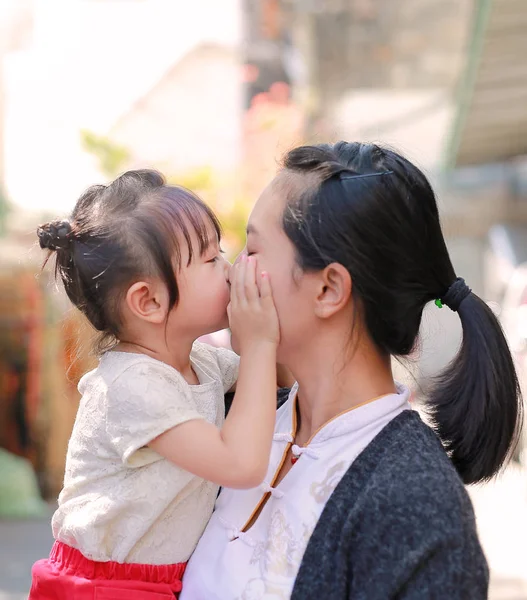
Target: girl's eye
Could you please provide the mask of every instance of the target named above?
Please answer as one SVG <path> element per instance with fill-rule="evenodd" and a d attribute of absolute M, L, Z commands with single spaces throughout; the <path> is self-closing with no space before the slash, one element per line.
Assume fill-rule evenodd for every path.
<path fill-rule="evenodd" d="M 225 254 L 224 250 L 220 248 L 219 251 L 221 253 L 210 260 L 206 262 L 210 263 L 214 263 L 220 261 L 222 257 L 221 255 Z"/>

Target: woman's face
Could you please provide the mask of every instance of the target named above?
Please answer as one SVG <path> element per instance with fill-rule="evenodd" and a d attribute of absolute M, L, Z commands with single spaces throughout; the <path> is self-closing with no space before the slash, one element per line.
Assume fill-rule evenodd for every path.
<path fill-rule="evenodd" d="M 296 263 L 294 246 L 284 232 L 281 224 L 287 196 L 292 190 L 294 176 L 282 172 L 265 189 L 256 203 L 249 218 L 247 229 L 247 243 L 244 252 L 255 257 L 257 261 L 258 269 L 269 273 L 275 304 L 280 322 L 281 338 L 278 350 L 278 361 L 288 365 L 288 357 L 294 354 L 316 335 L 317 323 L 313 309 L 317 280 L 316 276 L 303 272 Z"/>

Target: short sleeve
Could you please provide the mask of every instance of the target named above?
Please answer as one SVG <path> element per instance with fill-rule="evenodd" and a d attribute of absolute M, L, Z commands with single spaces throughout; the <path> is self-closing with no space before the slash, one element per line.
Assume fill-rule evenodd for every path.
<path fill-rule="evenodd" d="M 240 357 L 231 350 L 224 348 L 213 348 L 221 375 L 223 384 L 224 393 L 227 393 L 237 381 L 239 372 Z"/>
<path fill-rule="evenodd" d="M 106 420 L 106 427 L 111 443 L 126 466 L 137 467 L 154 462 L 162 457 L 147 447 L 148 443 L 163 433 L 178 425 L 191 420 L 203 418 L 194 405 L 188 385 L 179 373 L 166 365 L 146 361 L 128 367 L 117 379 L 110 384 L 107 395 Z"/>

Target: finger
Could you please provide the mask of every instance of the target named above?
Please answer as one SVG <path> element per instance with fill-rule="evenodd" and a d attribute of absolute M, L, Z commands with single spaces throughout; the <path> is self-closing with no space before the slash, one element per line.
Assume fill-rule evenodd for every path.
<path fill-rule="evenodd" d="M 256 261 L 253 257 L 248 257 L 246 267 L 245 277 L 244 284 L 244 289 L 246 300 L 250 303 L 257 301 L 259 296 L 258 288 L 256 282 Z"/>
<path fill-rule="evenodd" d="M 269 275 L 267 272 L 263 271 L 260 276 L 260 286 L 259 284 L 260 291 L 260 295 L 262 302 L 270 303 L 273 304 L 272 291 Z"/>
<path fill-rule="evenodd" d="M 234 285 L 237 304 L 240 305 L 246 302 L 244 287 L 246 272 L 247 257 L 244 255 L 238 264 L 236 269 Z"/>
<path fill-rule="evenodd" d="M 230 304 L 234 306 L 237 304 L 236 287 L 235 285 L 237 269 L 237 265 L 236 264 L 231 267 L 229 274 L 230 292 Z"/>
<path fill-rule="evenodd" d="M 229 276 L 230 282 L 230 289 L 231 303 L 233 308 L 237 307 L 239 303 L 239 299 L 237 291 L 238 287 L 237 286 L 237 282 L 239 274 L 240 263 L 239 262 L 232 266 Z"/>

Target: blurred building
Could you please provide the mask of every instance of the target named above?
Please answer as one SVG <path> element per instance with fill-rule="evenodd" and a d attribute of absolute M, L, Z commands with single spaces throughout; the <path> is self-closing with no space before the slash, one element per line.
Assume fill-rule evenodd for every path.
<path fill-rule="evenodd" d="M 421 2 L 380 0 L 280 0 L 280 24 L 288 30 L 302 56 L 302 76 L 293 82 L 292 96 L 305 107 L 305 139 L 316 142 L 342 139 L 378 142 L 396 147 L 422 168 L 432 181 L 437 191 L 442 220 L 455 268 L 483 298 L 486 290 L 484 263 L 489 227 L 502 222 L 526 223 L 527 217 L 527 131 L 527 73 L 520 59 L 527 52 L 527 3 L 514 0 L 425 0 Z M 460 338 L 459 322 L 454 314 L 426 311 L 417 371 L 423 383 L 452 357 Z M 277 3 L 262 0 L 261 5 Z"/>
<path fill-rule="evenodd" d="M 4 175 L 7 192 L 15 204 L 28 210 L 61 212 L 69 210 L 83 188 L 102 178 L 96 160 L 83 150 L 80 131 L 86 130 L 113 140 L 114 135 L 128 145 L 133 164 L 159 164 L 177 172 L 189 165 L 201 166 L 213 163 L 222 168 L 231 167 L 239 158 L 241 109 L 241 78 L 236 55 L 240 34 L 240 8 L 238 0 L 197 0 L 185 4 L 164 0 L 32 0 L 25 9 L 30 26 L 21 44 L 4 51 L 3 102 Z"/>
<path fill-rule="evenodd" d="M 240 162 L 241 132 L 242 90 L 239 55 L 235 47 L 223 44 L 198 44 L 171 66 L 158 82 L 120 116 L 108 133 L 109 138 L 132 151 L 132 166 L 155 165 L 166 173 L 180 173 L 193 168 L 206 166 L 218 170 L 233 171 Z"/>

